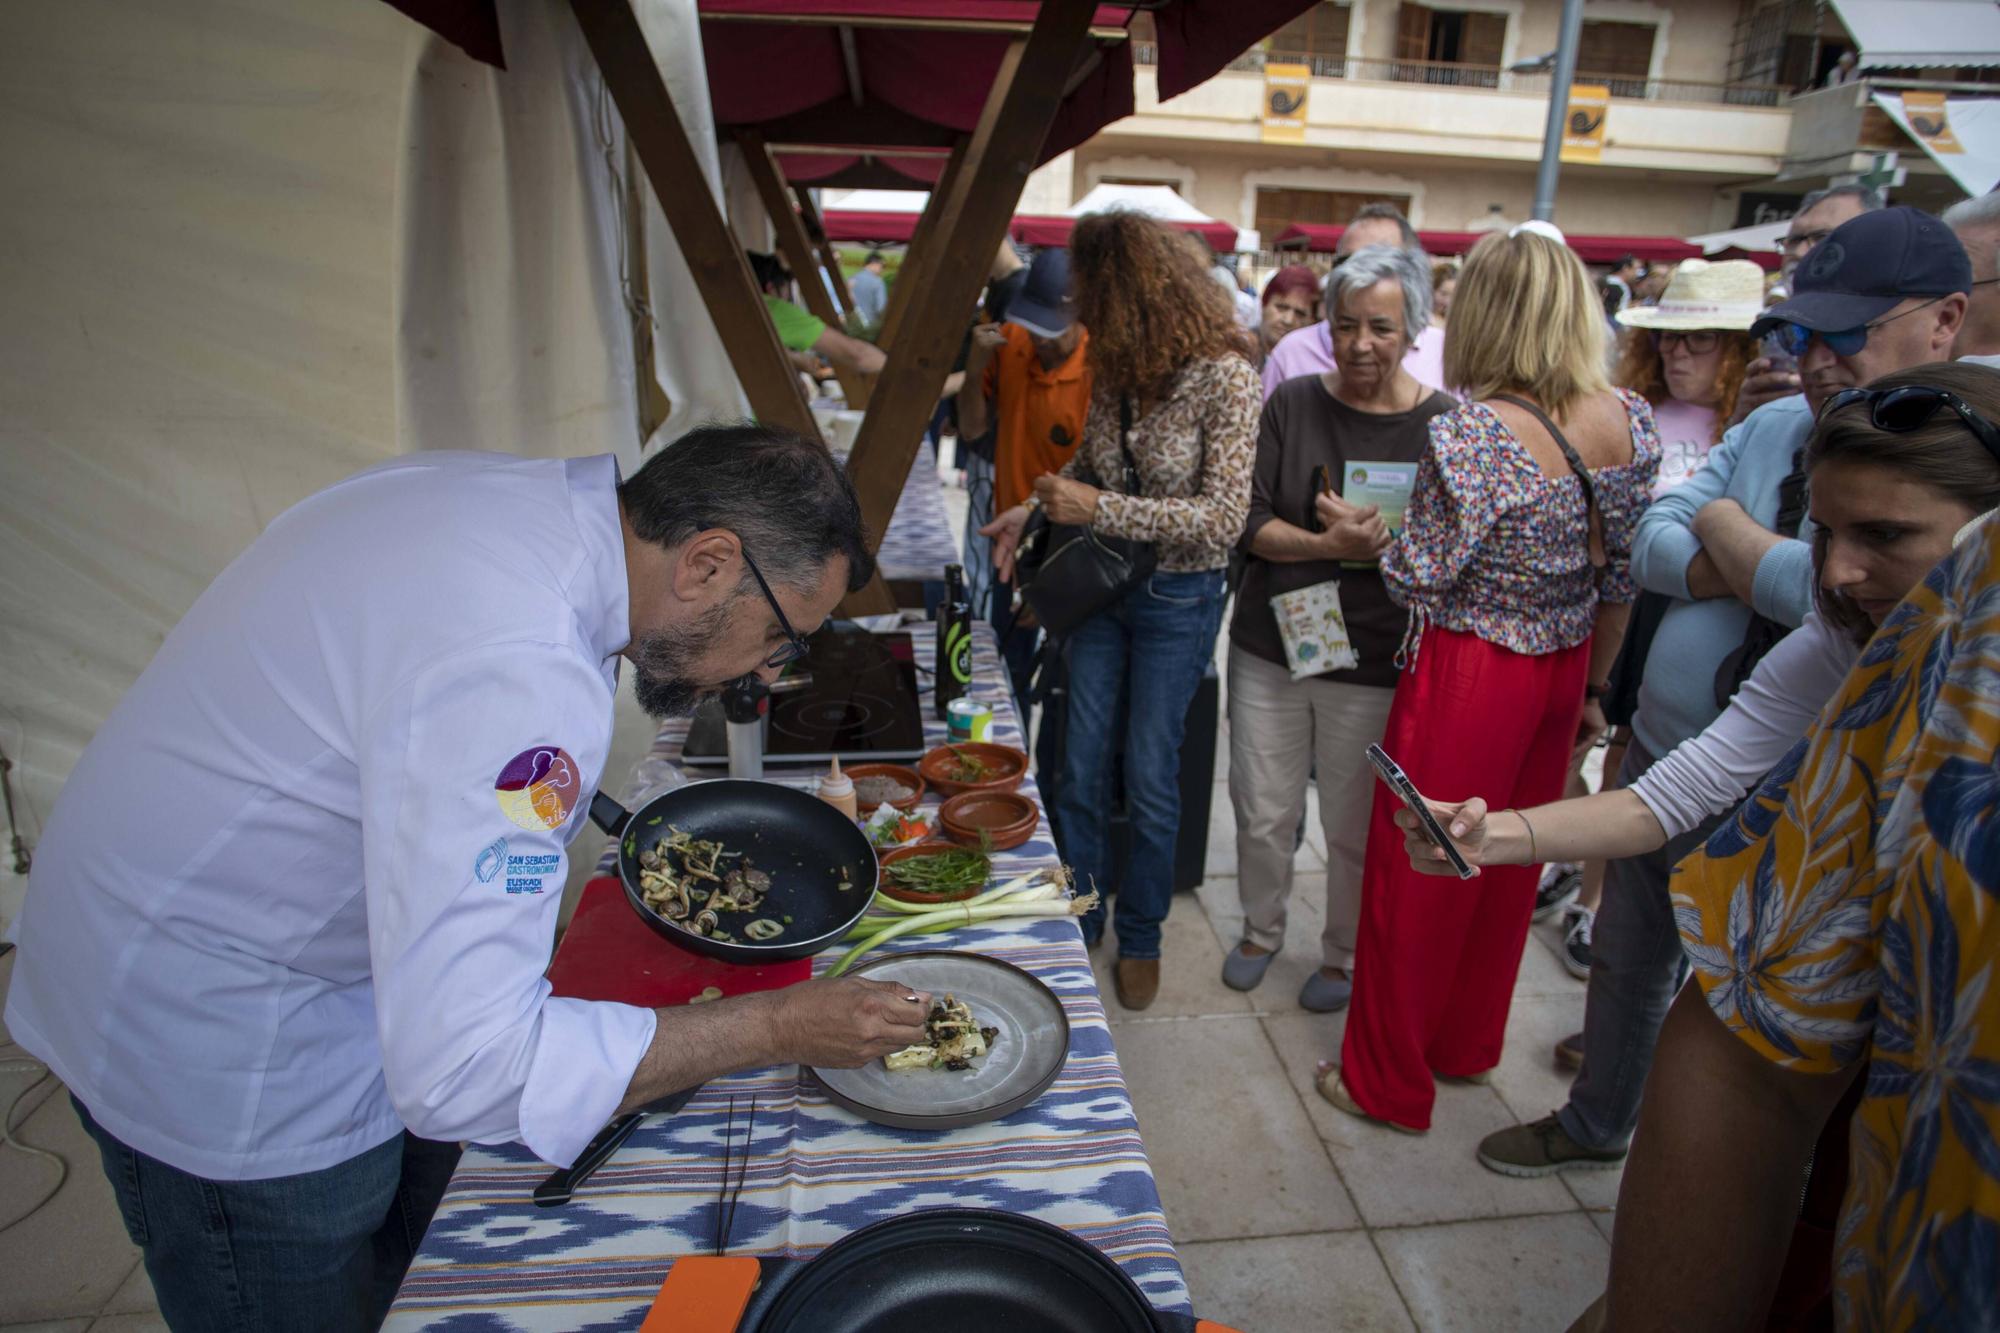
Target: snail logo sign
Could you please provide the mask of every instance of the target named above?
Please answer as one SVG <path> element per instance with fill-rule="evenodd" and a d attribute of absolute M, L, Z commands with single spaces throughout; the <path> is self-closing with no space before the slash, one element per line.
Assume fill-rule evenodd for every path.
<path fill-rule="evenodd" d="M 1902 105 L 1905 117 L 1913 134 L 1932 153 L 1962 154 L 1965 150 L 1953 132 L 1949 119 L 1945 95 L 1941 93 L 1907 91 L 1902 94 Z"/>
<path fill-rule="evenodd" d="M 1607 86 L 1574 84 L 1570 89 L 1560 160 L 1567 163 L 1594 163 L 1600 160 L 1608 114 L 1609 90 Z"/>
<path fill-rule="evenodd" d="M 1304 142 L 1311 73 L 1310 67 L 1300 64 L 1267 63 L 1265 67 L 1266 83 L 1262 116 L 1262 140 L 1266 142 Z"/>

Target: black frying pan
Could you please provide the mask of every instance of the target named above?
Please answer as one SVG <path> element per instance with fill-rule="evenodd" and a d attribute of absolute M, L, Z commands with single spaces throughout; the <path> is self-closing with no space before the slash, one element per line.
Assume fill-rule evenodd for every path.
<path fill-rule="evenodd" d="M 874 848 L 858 826 L 831 805 L 804 791 L 770 782 L 720 779 L 686 785 L 657 797 L 632 814 L 600 791 L 592 799 L 591 818 L 619 841 L 619 872 L 629 904 L 650 927 L 677 946 L 733 963 L 760 964 L 812 956 L 840 941 L 866 911 L 877 881 L 878 867 Z M 791 920 L 777 939 L 762 943 L 741 940 L 740 921 L 732 930 L 740 942 L 716 941 L 668 922 L 646 906 L 639 890 L 639 852 L 666 836 L 669 826 L 740 852 L 773 879 L 759 915 Z"/>
<path fill-rule="evenodd" d="M 1155 1310 L 1129 1275 L 1107 1256 L 1073 1234 L 1033 1217 L 985 1209 L 927 1209 L 886 1219 L 840 1239 L 779 1284 L 767 1299 L 754 1299 L 743 1327 L 761 1333 L 1004 1333 L 1165 1333 L 1198 1327 L 1192 1318 Z"/>

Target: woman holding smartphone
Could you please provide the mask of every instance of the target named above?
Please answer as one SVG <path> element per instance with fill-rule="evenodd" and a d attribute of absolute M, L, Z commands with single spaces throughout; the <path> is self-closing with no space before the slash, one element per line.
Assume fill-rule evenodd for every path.
<path fill-rule="evenodd" d="M 1959 363 L 1937 363 L 1883 376 L 1865 389 L 1845 390 L 1828 400 L 1806 448 L 1817 587 L 1815 612 L 1769 652 L 1714 724 L 1651 767 L 1630 787 L 1526 809 L 1494 809 L 1485 798 L 1427 802 L 1467 862 L 1476 867 L 1522 865 L 1538 859 L 1616 858 L 1646 853 L 1735 805 L 1794 746 L 1846 675 L 1883 618 L 1951 549 L 1954 537 L 2000 503 L 2000 371 Z M 1412 868 L 1429 875 L 1455 875 L 1447 856 L 1421 832 L 1416 817 L 1402 810 L 1395 815 Z"/>

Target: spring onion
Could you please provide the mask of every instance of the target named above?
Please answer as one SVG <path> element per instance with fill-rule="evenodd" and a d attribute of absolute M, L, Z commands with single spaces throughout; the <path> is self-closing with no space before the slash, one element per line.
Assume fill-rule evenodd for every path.
<path fill-rule="evenodd" d="M 1035 872 L 1019 877 L 987 893 L 958 902 L 926 905 L 909 904 L 877 894 L 873 905 L 894 913 L 895 917 L 866 917 L 845 938 L 857 942 L 826 975 L 841 976 L 864 954 L 896 938 L 909 934 L 928 933 L 1005 918 L 1053 918 L 1084 915 L 1099 902 L 1095 892 L 1073 897 L 1065 895 L 1071 881 L 1066 868 L 1051 873 Z"/>

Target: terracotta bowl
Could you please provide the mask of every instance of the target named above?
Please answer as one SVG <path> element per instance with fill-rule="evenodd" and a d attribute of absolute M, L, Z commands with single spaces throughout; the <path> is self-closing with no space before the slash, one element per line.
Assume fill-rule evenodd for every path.
<path fill-rule="evenodd" d="M 1040 815 L 1031 799 L 1014 792 L 977 790 L 956 796 L 945 802 L 940 813 L 940 823 L 947 835 L 955 841 L 969 845 L 979 845 L 983 834 L 994 850 L 1005 850 L 1020 846 L 1034 834 Z"/>
<path fill-rule="evenodd" d="M 905 798 L 889 802 L 893 808 L 907 813 L 915 808 L 921 801 L 926 789 L 925 778 L 912 766 L 881 763 L 863 763 L 844 767 L 843 772 L 857 783 L 857 799 L 859 795 L 858 785 L 861 780 L 868 777 L 889 778 L 911 789 L 911 794 Z M 857 800 L 858 809 L 863 818 L 872 813 L 882 803 Z"/>
<path fill-rule="evenodd" d="M 984 885 L 942 895 L 934 895 L 915 892 L 893 883 L 886 873 L 890 865 L 918 857 L 965 850 L 961 844 L 940 838 L 934 838 L 885 853 L 880 858 L 882 873 L 878 880 L 878 890 L 888 897 L 915 904 L 940 904 L 958 901 L 972 897 L 983 891 Z"/>
<path fill-rule="evenodd" d="M 1019 787 L 1027 772 L 1028 756 L 1020 750 L 990 742 L 970 742 L 936 748 L 924 754 L 919 764 L 920 773 L 931 788 L 946 798 L 969 792 L 1012 793 Z M 947 777 L 947 771 L 955 759 L 954 750 L 976 758 L 986 766 L 987 776 L 975 782 L 966 782 Z"/>

